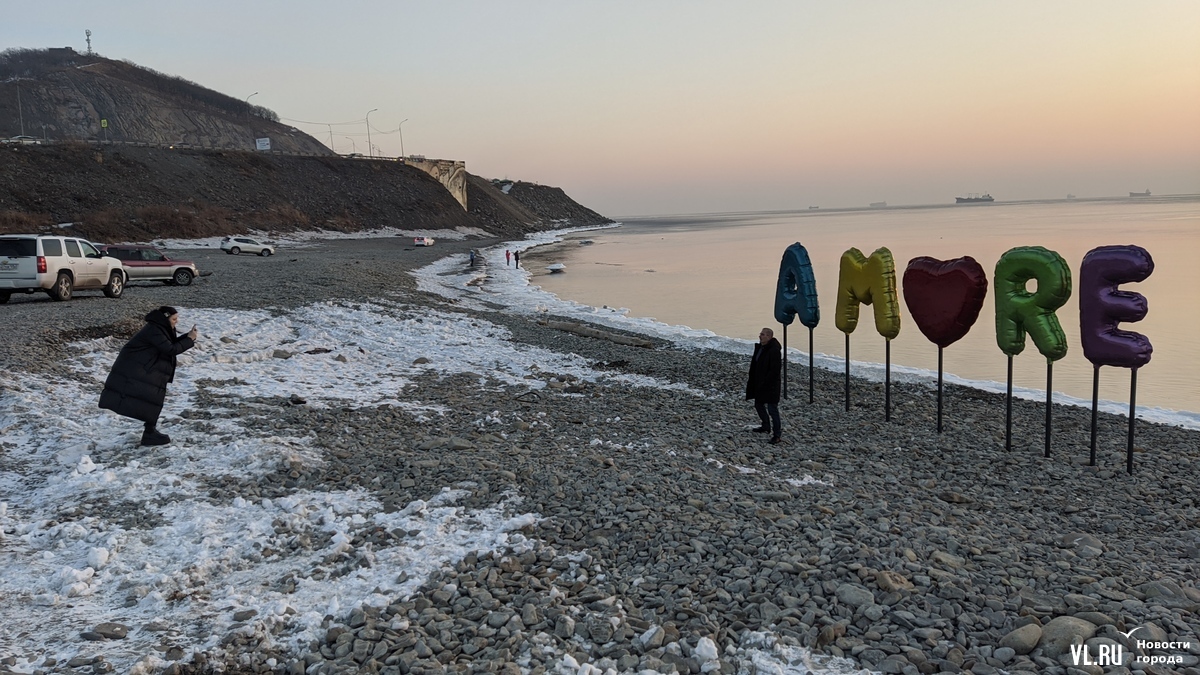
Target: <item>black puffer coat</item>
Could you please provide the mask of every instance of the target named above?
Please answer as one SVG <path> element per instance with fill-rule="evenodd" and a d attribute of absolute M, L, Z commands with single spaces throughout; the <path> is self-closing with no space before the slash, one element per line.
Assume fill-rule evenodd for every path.
<path fill-rule="evenodd" d="M 782 350 L 781 345 L 777 339 L 771 338 L 766 345 L 759 343 L 755 345 L 746 388 L 746 400 L 753 399 L 757 402 L 778 404 L 780 400 L 781 382 Z"/>
<path fill-rule="evenodd" d="M 186 336 L 176 336 L 168 317 L 159 310 L 153 310 L 145 317 L 147 324 L 121 350 L 112 367 L 99 401 L 99 408 L 111 410 L 121 415 L 147 422 L 157 421 L 164 403 L 167 384 L 172 382 L 176 367 L 176 356 L 194 346 L 193 340 Z"/>

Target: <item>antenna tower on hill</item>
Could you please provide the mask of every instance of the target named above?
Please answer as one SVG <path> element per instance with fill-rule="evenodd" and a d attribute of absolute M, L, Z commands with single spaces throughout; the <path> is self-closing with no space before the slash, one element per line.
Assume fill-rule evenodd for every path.
<path fill-rule="evenodd" d="M 91 36 L 92 32 L 88 29 L 85 29 L 85 32 L 87 40 L 87 53 L 89 56 L 92 55 L 91 40 Z"/>

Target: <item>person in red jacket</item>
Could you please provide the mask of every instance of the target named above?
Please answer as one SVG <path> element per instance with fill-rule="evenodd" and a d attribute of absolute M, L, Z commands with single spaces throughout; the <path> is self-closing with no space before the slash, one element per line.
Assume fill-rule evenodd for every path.
<path fill-rule="evenodd" d="M 778 444 L 781 440 L 781 421 L 778 409 L 781 387 L 782 346 L 774 337 L 771 328 L 763 328 L 759 335 L 759 343 L 755 344 L 746 389 L 746 400 L 755 400 L 755 408 L 761 420 L 761 426 L 752 430 L 757 433 L 771 432 L 770 444 Z"/>
<path fill-rule="evenodd" d="M 144 431 L 140 445 L 149 446 L 164 445 L 170 442 L 169 436 L 158 431 L 156 425 L 165 400 L 167 384 L 173 381 L 176 365 L 176 356 L 193 347 L 198 334 L 194 325 L 187 335 L 177 335 L 175 329 L 179 316 L 176 308 L 163 306 L 148 313 L 145 318 L 147 323 L 121 350 L 112 366 L 99 401 L 99 407 L 144 422 Z"/>

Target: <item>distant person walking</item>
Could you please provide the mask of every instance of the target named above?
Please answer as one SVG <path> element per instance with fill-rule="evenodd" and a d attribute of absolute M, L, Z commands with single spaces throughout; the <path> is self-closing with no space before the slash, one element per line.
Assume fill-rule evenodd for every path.
<path fill-rule="evenodd" d="M 475 263 L 476 255 L 474 250 L 473 249 L 469 251 L 469 258 L 470 266 L 474 267 Z"/>
<path fill-rule="evenodd" d="M 179 316 L 175 307 L 163 306 L 148 313 L 145 318 L 147 324 L 123 346 L 110 371 L 99 401 L 99 407 L 144 422 L 144 431 L 141 441 L 142 446 L 164 445 L 170 442 L 169 436 L 158 431 L 156 427 L 165 399 L 167 384 L 173 381 L 177 362 L 176 356 L 193 347 L 198 335 L 195 325 L 186 335 L 178 336 L 175 329 Z"/>
<path fill-rule="evenodd" d="M 514 262 L 514 266 L 518 268 L 520 267 L 520 252 L 516 250 L 513 254 Z"/>
<path fill-rule="evenodd" d="M 763 328 L 759 335 L 759 343 L 755 344 L 746 389 L 746 400 L 755 400 L 755 408 L 761 420 L 761 426 L 752 430 L 757 433 L 771 432 L 770 444 L 779 444 L 781 439 L 781 422 L 778 408 L 781 386 L 782 346 L 773 336 L 773 331 L 769 328 Z"/>
<path fill-rule="evenodd" d="M 505 253 L 506 259 L 506 266 L 510 266 L 512 257 L 511 251 L 506 249 Z"/>

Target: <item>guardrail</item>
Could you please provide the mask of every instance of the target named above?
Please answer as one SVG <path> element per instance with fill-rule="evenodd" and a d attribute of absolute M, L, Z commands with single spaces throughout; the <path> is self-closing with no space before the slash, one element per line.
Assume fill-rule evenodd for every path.
<path fill-rule="evenodd" d="M 20 143 L 26 145 L 65 145 L 75 143 L 84 143 L 94 146 L 118 146 L 182 150 L 224 151 L 238 151 L 281 156 L 320 157 L 337 157 L 347 159 L 396 162 L 406 164 L 410 162 L 455 162 L 460 160 L 433 159 L 420 156 L 394 157 L 374 156 L 365 156 L 358 154 L 291 152 L 280 150 L 257 150 L 253 148 L 182 143 L 172 143 L 86 139 L 59 140 L 55 139 L 34 139 L 35 142 Z"/>

